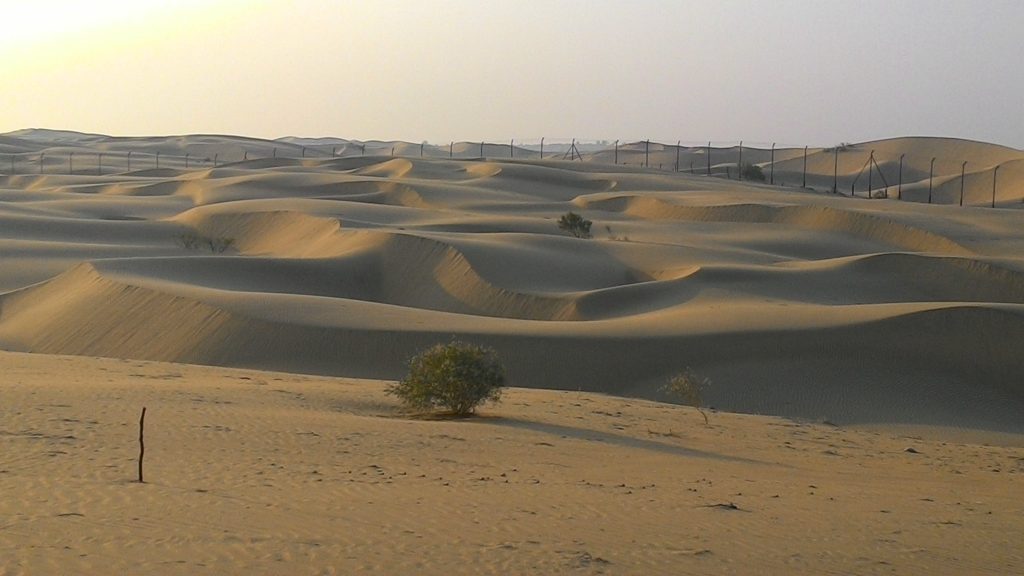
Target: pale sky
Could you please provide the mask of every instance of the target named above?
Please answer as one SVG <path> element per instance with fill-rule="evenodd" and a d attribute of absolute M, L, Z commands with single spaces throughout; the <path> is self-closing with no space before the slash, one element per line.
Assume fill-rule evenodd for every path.
<path fill-rule="evenodd" d="M 730 142 L 825 145 L 897 136 L 933 135 L 969 138 L 1024 148 L 1024 0 L 641 0 L 373 1 L 285 0 L 0 0 L 0 132 L 32 127 L 127 135 L 223 133 L 272 138 L 288 135 L 441 142 L 456 140 L 523 141 L 562 138 Z"/>

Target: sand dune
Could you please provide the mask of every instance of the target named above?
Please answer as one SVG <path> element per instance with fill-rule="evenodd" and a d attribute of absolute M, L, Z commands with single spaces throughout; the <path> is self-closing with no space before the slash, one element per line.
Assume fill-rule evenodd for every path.
<path fill-rule="evenodd" d="M 1 180 L 0 345 L 10 350 L 177 361 L 375 378 L 398 378 L 409 355 L 434 342 L 459 337 L 494 345 L 509 364 L 509 375 L 518 386 L 592 390 L 660 399 L 659 385 L 673 373 L 690 366 L 716 382 L 707 400 L 722 409 L 859 423 L 942 424 L 1022 432 L 1019 338 L 1024 328 L 1024 237 L 1021 212 L 862 199 L 594 162 L 423 158 L 409 157 L 378 156 L 257 158 L 216 167 L 173 165 L 100 175 L 18 174 Z M 1001 165 L 1009 191 L 1022 169 L 1017 150 L 943 138 L 860 143 L 840 153 L 844 178 L 854 174 L 862 151 L 874 148 L 877 157 L 912 148 L 904 160 L 905 194 L 919 194 L 922 156 L 962 157 L 978 165 L 965 184 L 972 200 L 982 194 L 986 166 Z M 28 131 L 5 136 L 5 142 L 222 154 L 275 142 L 212 136 L 125 139 Z M 595 221 L 591 240 L 571 239 L 554 224 L 557 217 L 572 209 Z M 179 238 L 186 235 L 234 241 L 224 253 L 185 249 Z M 790 174 L 804 151 L 776 150 L 776 177 Z M 817 149 L 808 156 L 815 178 L 827 179 L 832 152 Z M 345 142 L 290 140 L 277 146 L 338 146 Z M 945 202 L 953 185 L 945 172 L 933 192 Z M 764 162 L 763 151 L 746 151 L 752 161 Z"/>
<path fill-rule="evenodd" d="M 1019 197 L 1024 161 L 1019 151 L 957 140 L 916 138 L 856 144 L 839 153 L 841 194 L 831 194 L 834 152 L 808 150 L 808 189 L 791 188 L 803 175 L 803 149 L 777 149 L 774 176 L 790 188 L 674 172 L 675 147 L 655 145 L 641 168 L 642 144 L 622 144 L 618 166 L 605 152 L 588 152 L 588 162 L 507 158 L 508 146 L 456 145 L 465 159 L 449 159 L 445 147 L 393 142 L 290 138 L 272 141 L 209 135 L 124 139 L 54 130 L 0 135 L 0 148 L 35 160 L 44 151 L 43 173 L 0 175 L 0 491 L 18 496 L 0 500 L 0 573 L 535 574 L 1019 573 L 1024 432 L 1024 217 Z M 504 361 L 510 386 L 502 403 L 466 421 L 406 419 L 384 390 L 417 351 L 452 337 L 492 346 Z M 903 200 L 851 198 L 847 191 L 871 148 L 886 179 L 894 173 L 893 154 L 905 154 Z M 709 378 L 710 426 L 692 409 L 665 404 L 661 384 L 687 367 Z M 134 483 L 138 409 L 147 405 L 146 484 Z M 593 220 L 590 239 L 573 238 L 556 221 L 570 210 Z M 110 154 L 107 170 L 59 172 L 71 151 L 85 162 Z M 735 149 L 712 149 L 713 173 L 735 175 Z M 994 166 L 1000 166 L 996 209 L 984 208 Z M 707 160 L 705 149 L 680 149 L 681 167 Z M 969 161 L 964 208 L 958 207 L 960 157 Z M 925 204 L 930 160 L 938 156 L 931 206 Z M 743 157 L 771 169 L 765 150 L 746 150 Z"/>

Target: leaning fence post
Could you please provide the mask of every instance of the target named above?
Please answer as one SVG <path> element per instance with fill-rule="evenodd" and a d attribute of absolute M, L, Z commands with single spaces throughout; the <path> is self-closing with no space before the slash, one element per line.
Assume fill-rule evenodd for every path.
<path fill-rule="evenodd" d="M 937 158 L 933 157 L 930 164 L 929 181 L 929 188 L 928 203 L 931 204 L 932 202 L 933 179 L 934 164 Z"/>
<path fill-rule="evenodd" d="M 870 199 L 872 198 L 872 182 L 874 159 L 874 150 L 871 150 L 869 157 L 868 170 L 868 179 L 867 198 Z"/>

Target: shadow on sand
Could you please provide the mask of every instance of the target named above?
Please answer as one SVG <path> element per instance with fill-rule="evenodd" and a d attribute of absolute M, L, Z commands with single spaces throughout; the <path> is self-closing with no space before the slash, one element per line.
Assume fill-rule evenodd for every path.
<path fill-rule="evenodd" d="M 498 417 L 476 419 L 472 421 L 482 424 L 528 430 L 563 437 L 605 443 L 623 447 L 641 449 L 676 456 L 711 459 L 730 462 L 765 465 L 781 465 L 776 463 L 687 448 L 661 442 L 588 429 L 514 418 Z"/>

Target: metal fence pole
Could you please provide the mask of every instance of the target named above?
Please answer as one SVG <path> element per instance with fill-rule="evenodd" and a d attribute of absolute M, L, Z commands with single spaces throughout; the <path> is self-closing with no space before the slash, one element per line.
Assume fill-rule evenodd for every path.
<path fill-rule="evenodd" d="M 903 162 L 905 154 L 901 154 L 899 158 L 898 186 L 898 200 L 901 200 L 902 192 L 902 180 Z"/>
<path fill-rule="evenodd" d="M 872 182 L 874 159 L 874 150 L 871 150 L 869 157 L 868 166 L 868 177 L 867 196 L 868 200 L 872 198 Z"/>
<path fill-rule="evenodd" d="M 771 148 L 770 174 L 770 184 L 774 186 L 774 163 L 775 149 L 776 143 L 773 142 Z"/>
<path fill-rule="evenodd" d="M 838 194 L 838 164 L 839 146 L 837 145 L 834 151 L 834 178 L 833 193 Z"/>
<path fill-rule="evenodd" d="M 741 139 L 739 142 L 738 171 L 738 180 L 742 181 L 743 177 L 742 162 L 743 146 L 743 142 Z"/>
<path fill-rule="evenodd" d="M 804 149 L 803 164 L 803 182 L 802 187 L 806 189 L 806 184 L 807 162 L 807 154 L 808 148 L 806 145 Z"/>
<path fill-rule="evenodd" d="M 960 200 L 959 204 L 962 208 L 964 199 L 964 189 L 965 169 L 968 162 L 964 161 L 962 164 L 961 182 L 960 191 Z"/>
<path fill-rule="evenodd" d="M 993 175 L 992 194 L 992 202 L 991 207 L 994 208 L 996 207 L 996 188 L 998 171 L 1000 167 L 999 165 L 996 165 L 994 169 Z"/>
<path fill-rule="evenodd" d="M 930 164 L 929 181 L 929 188 L 928 203 L 930 204 L 932 203 L 933 181 L 934 164 L 937 158 L 933 157 Z"/>

